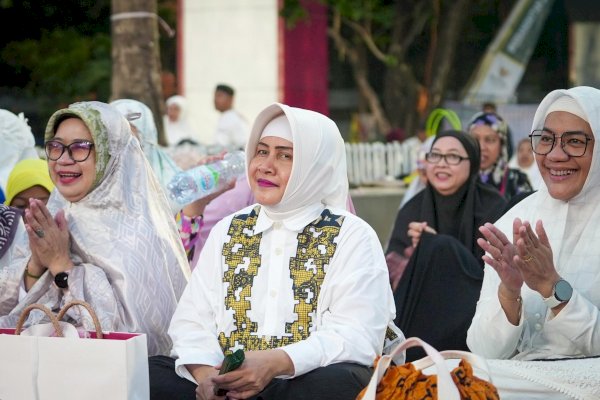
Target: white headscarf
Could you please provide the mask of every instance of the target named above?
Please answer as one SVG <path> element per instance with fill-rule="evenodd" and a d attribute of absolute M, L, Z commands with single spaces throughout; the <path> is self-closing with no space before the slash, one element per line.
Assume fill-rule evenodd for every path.
<path fill-rule="evenodd" d="M 551 197 L 545 184 L 542 184 L 538 191 L 521 201 L 496 222 L 496 226 L 512 239 L 512 222 L 517 217 L 529 221 L 534 227 L 537 220 L 542 220 L 551 245 L 555 265 L 560 275 L 572 284 L 575 289 L 596 306 L 600 306 L 600 248 L 600 190 L 600 90 L 583 86 L 565 90 L 555 90 L 549 93 L 540 104 L 534 116 L 532 130 L 543 128 L 549 108 L 562 96 L 568 96 L 575 100 L 583 111 L 596 139 L 588 144 L 588 151 L 593 144 L 593 155 L 588 176 L 579 194 L 566 202 Z M 552 111 L 559 111 L 556 107 Z"/>
<path fill-rule="evenodd" d="M 132 134 L 128 122 L 117 109 L 105 103 L 93 101 L 76 103 L 53 114 L 46 128 L 46 141 L 54 136 L 57 123 L 67 116 L 77 116 L 82 119 L 92 134 L 96 156 L 96 180 L 94 188 L 78 202 L 69 202 L 56 189 L 49 198 L 48 207 L 53 216 L 60 209 L 64 209 L 71 237 L 71 257 L 78 266 L 71 271 L 70 280 L 82 279 L 87 292 L 74 294 L 92 303 L 100 319 L 104 330 L 138 332 L 147 333 L 149 354 L 169 354 L 171 343 L 167 333 L 167 328 L 190 274 L 190 269 L 176 225 L 165 196 L 138 142 Z M 61 291 L 52 285 L 50 274 L 46 272 L 10 315 L 19 314 L 26 302 L 39 302 L 54 308 L 61 300 Z M 31 313 L 29 321 L 35 322 L 35 313 Z M 0 326 L 11 321 L 3 321 L 0 316 Z M 105 288 L 108 280 L 110 287 Z"/>
<path fill-rule="evenodd" d="M 152 111 L 143 103 L 139 101 L 131 99 L 120 99 L 109 103 L 118 109 L 125 118 L 133 113 L 139 113 L 140 117 L 129 122 L 135 126 L 139 133 L 143 151 L 159 181 L 162 187 L 166 189 L 167 185 L 174 176 L 181 171 L 174 161 L 158 144 L 158 132 Z M 177 203 L 173 201 L 167 195 L 171 209 L 174 214 L 178 212 L 180 207 Z"/>
<path fill-rule="evenodd" d="M 164 128 L 168 138 L 169 146 L 176 146 L 181 140 L 188 139 L 198 141 L 196 133 L 189 121 L 187 103 L 186 98 L 180 95 L 175 95 L 168 98 L 166 102 L 167 107 L 174 104 L 178 106 L 180 110 L 178 121 L 171 121 L 165 114 L 164 119 Z"/>
<path fill-rule="evenodd" d="M 348 186 L 345 145 L 338 128 L 332 120 L 321 114 L 313 111 L 292 107 L 279 103 L 274 103 L 263 110 L 256 118 L 246 147 L 247 159 L 247 166 L 255 153 L 258 142 L 264 129 L 269 122 L 280 115 L 285 115 L 291 128 L 293 147 L 293 161 L 292 170 L 282 200 L 274 206 L 263 206 L 269 215 L 277 219 L 283 219 L 310 205 L 321 203 L 327 207 L 346 209 L 348 193 Z"/>
<path fill-rule="evenodd" d="M 5 192 L 8 177 L 15 164 L 21 160 L 31 158 L 38 159 L 39 157 L 35 149 L 35 139 L 27 120 L 21 112 L 18 116 L 7 110 L 0 108 L 0 189 Z"/>

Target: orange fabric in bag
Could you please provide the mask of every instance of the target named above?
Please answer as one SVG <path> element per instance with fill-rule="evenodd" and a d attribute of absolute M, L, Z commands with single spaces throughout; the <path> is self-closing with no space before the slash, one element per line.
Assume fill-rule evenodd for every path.
<path fill-rule="evenodd" d="M 376 400 L 433 400 L 438 399 L 437 392 L 437 376 L 424 374 L 410 363 L 407 363 L 402 365 L 389 367 L 377 387 Z M 472 367 L 470 363 L 463 359 L 460 363 L 451 373 L 452 378 L 458 389 L 462 400 L 499 400 L 499 396 L 497 390 L 494 385 L 484 380 L 474 376 Z M 367 388 L 364 388 L 357 397 L 357 400 L 361 400 Z M 380 360 L 377 358 L 376 363 Z"/>

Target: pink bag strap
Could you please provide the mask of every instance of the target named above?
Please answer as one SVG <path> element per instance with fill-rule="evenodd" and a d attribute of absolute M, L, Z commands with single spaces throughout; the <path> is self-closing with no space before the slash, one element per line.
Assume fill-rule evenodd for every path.
<path fill-rule="evenodd" d="M 437 373 L 437 382 L 438 398 L 446 400 L 460 400 L 460 396 L 457 388 L 453 381 L 443 356 L 438 351 L 428 344 L 415 336 L 407 339 L 397 346 L 389 355 L 385 355 L 381 357 L 377 365 L 363 397 L 363 400 L 375 400 L 377 387 L 382 378 L 394 357 L 405 349 L 418 346 L 423 348 L 429 358 L 436 367 Z"/>
<path fill-rule="evenodd" d="M 59 312 L 57 316 L 58 321 L 62 320 L 67 311 L 72 307 L 76 305 L 83 306 L 87 310 L 91 317 L 95 327 L 97 339 L 103 339 L 103 334 L 99 320 L 95 312 L 89 303 L 79 300 L 73 300 L 65 305 Z"/>
<path fill-rule="evenodd" d="M 62 337 L 63 333 L 62 329 L 59 323 L 59 320 L 49 308 L 42 304 L 35 303 L 26 307 L 21 314 L 17 323 L 15 330 L 15 335 L 20 335 L 24 324 L 29 314 L 32 310 L 37 309 L 43 311 L 48 317 L 53 326 L 57 336 Z"/>

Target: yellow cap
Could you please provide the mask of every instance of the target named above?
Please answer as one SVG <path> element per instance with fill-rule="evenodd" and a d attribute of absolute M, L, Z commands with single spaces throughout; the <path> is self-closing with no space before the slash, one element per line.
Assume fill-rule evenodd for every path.
<path fill-rule="evenodd" d="M 15 196 L 24 191 L 34 186 L 38 185 L 43 187 L 51 193 L 54 188 L 54 184 L 49 175 L 47 162 L 42 159 L 25 159 L 17 163 L 13 168 L 8 178 L 6 189 L 6 197 L 5 204 L 9 205 Z"/>

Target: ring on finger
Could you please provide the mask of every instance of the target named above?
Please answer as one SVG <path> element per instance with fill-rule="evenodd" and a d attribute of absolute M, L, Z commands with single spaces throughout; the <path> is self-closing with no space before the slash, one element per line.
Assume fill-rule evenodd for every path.
<path fill-rule="evenodd" d="M 531 256 L 533 255 L 528 254 L 521 258 L 525 262 L 531 262 L 535 257 Z"/>
<path fill-rule="evenodd" d="M 39 228 L 34 231 L 36 235 L 40 238 L 43 238 L 45 234 L 43 230 L 40 228 Z"/>

